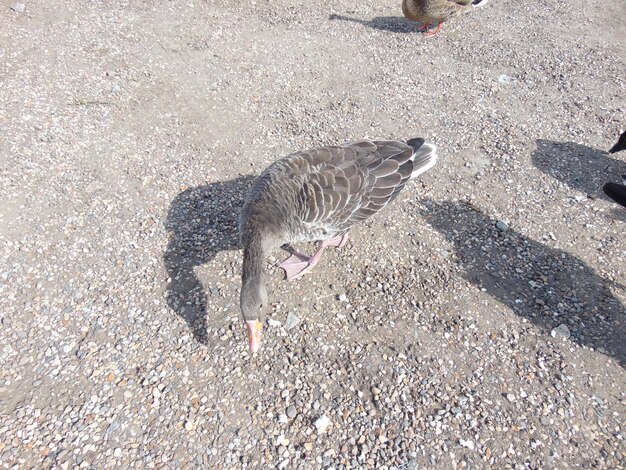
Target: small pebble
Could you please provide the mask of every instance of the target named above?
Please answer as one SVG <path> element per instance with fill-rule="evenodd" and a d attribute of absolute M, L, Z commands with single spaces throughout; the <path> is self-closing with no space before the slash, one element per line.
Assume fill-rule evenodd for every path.
<path fill-rule="evenodd" d="M 552 330 L 551 332 L 551 336 L 555 338 L 565 339 L 569 338 L 571 334 L 569 328 L 564 324 L 562 324 Z"/>
<path fill-rule="evenodd" d="M 505 74 L 501 74 L 498 78 L 498 81 L 502 84 L 511 84 L 515 82 L 516 81 L 515 78 L 512 77 Z"/>
<path fill-rule="evenodd" d="M 287 317 L 286 321 L 285 322 L 285 328 L 286 330 L 290 330 L 296 326 L 301 321 L 299 317 L 290 312 Z"/>
<path fill-rule="evenodd" d="M 475 447 L 473 441 L 469 440 L 460 439 L 459 442 L 460 445 L 469 449 L 473 451 Z"/>
<path fill-rule="evenodd" d="M 501 232 L 503 233 L 507 231 L 508 231 L 509 227 L 507 223 L 501 220 L 498 220 L 496 223 L 496 229 Z"/>
<path fill-rule="evenodd" d="M 321 434 L 325 432 L 328 428 L 331 422 L 330 418 L 329 418 L 325 415 L 323 415 L 315 421 L 314 425 L 317 430 L 318 434 Z"/>

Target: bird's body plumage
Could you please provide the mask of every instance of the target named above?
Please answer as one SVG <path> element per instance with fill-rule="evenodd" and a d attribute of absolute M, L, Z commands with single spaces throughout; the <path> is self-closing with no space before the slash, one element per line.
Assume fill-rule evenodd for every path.
<path fill-rule="evenodd" d="M 411 20 L 426 23 L 441 23 L 452 17 L 468 11 L 472 9 L 472 0 L 403 0 L 402 9 L 404 16 Z"/>
<path fill-rule="evenodd" d="M 340 146 L 329 146 L 296 153 L 275 162 L 262 173 L 250 191 L 241 214 L 240 227 L 244 247 L 250 222 L 257 226 L 261 223 L 267 232 L 274 234 L 284 243 L 295 243 L 330 239 L 347 231 L 354 224 L 375 214 L 395 198 L 416 171 L 423 172 L 435 163 L 434 148 L 420 140 L 414 140 L 417 149 L 406 143 L 397 141 L 362 141 Z"/>
<path fill-rule="evenodd" d="M 489 0 L 403 0 L 402 6 L 402 10 L 405 17 L 411 20 L 422 23 L 422 26 L 418 29 L 426 34 L 426 36 L 434 36 L 440 31 L 443 23 L 450 18 L 461 14 L 467 12 L 472 9 L 484 6 Z M 438 25 L 434 31 L 429 30 L 430 25 L 434 23 Z"/>

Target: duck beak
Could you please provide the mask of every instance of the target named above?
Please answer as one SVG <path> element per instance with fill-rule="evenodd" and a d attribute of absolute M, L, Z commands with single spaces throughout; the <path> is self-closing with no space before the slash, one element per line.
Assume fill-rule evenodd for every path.
<path fill-rule="evenodd" d="M 246 321 L 247 325 L 249 344 L 249 349 L 252 354 L 256 352 L 260 349 L 261 341 L 261 337 L 262 323 L 257 320 L 253 321 Z"/>

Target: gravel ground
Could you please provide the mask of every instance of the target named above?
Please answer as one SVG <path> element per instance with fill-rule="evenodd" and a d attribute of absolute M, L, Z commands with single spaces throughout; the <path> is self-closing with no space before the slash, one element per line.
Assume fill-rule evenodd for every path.
<path fill-rule="evenodd" d="M 600 186 L 626 172 L 625 156 L 605 154 L 626 124 L 625 9 L 624 2 L 501 0 L 446 24 L 440 36 L 426 40 L 401 16 L 400 1 L 382 2 L 259 0 L 255 2 L 138 0 L 133 2 L 34 0 L 22 3 L 0 0 L 0 243 L 0 467 L 5 468 L 368 468 L 406 470 L 420 468 L 625 468 L 624 417 L 625 411 L 626 211 L 604 198 Z M 353 230 L 347 247 L 328 251 L 316 269 L 304 279 L 288 284 L 271 265 L 271 308 L 261 353 L 250 358 L 237 304 L 241 263 L 236 231 L 236 215 L 253 176 L 278 157 L 302 148 L 363 138 L 409 138 L 421 135 L 439 146 L 440 163 L 381 214 Z"/>

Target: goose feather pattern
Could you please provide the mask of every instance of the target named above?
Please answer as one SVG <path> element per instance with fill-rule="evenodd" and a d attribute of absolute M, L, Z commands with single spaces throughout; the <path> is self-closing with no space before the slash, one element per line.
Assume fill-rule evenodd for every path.
<path fill-rule="evenodd" d="M 351 226 L 377 213 L 396 197 L 408 181 L 432 167 L 436 161 L 436 148 L 420 139 L 413 139 L 406 143 L 398 141 L 360 141 L 341 146 L 328 146 L 295 153 L 275 162 L 261 174 L 248 194 L 240 219 L 240 230 L 243 246 L 247 244 L 252 231 L 262 225 L 265 230 L 280 238 L 283 243 L 295 243 L 329 239 L 347 231 Z"/>

